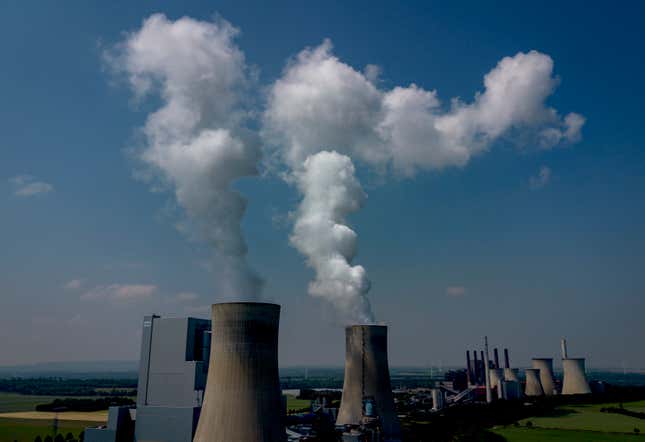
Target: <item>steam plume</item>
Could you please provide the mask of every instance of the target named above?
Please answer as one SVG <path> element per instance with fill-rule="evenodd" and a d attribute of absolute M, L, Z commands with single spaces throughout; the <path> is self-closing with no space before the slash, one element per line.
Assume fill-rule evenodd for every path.
<path fill-rule="evenodd" d="M 326 196 L 319 186 L 303 185 L 303 175 L 311 174 L 321 159 L 351 157 L 382 173 L 411 177 L 420 171 L 465 166 L 473 156 L 487 151 L 492 143 L 502 138 L 518 145 L 534 145 L 547 149 L 579 141 L 585 120 L 580 114 L 570 113 L 563 117 L 545 103 L 559 82 L 553 75 L 553 60 L 547 55 L 534 51 L 503 58 L 484 78 L 484 91 L 476 93 L 470 104 L 454 98 L 449 107 L 443 106 L 435 90 L 426 90 L 414 84 L 382 91 L 377 85 L 378 68 L 369 65 L 363 73 L 340 61 L 332 52 L 331 43 L 327 40 L 317 47 L 305 49 L 289 62 L 280 78 L 271 86 L 263 124 L 263 136 L 289 168 L 291 177 L 303 194 L 303 204 L 297 212 L 292 243 L 304 254 L 317 272 L 316 279 L 310 287 L 310 294 L 326 297 L 347 317 L 359 322 L 366 321 L 361 304 L 366 302 L 365 295 L 369 286 L 362 286 L 361 296 L 318 289 L 337 285 L 336 273 L 327 271 L 320 264 L 329 259 L 329 250 L 303 243 L 299 230 L 311 223 L 303 219 L 312 217 L 311 202 Z M 335 183 L 339 168 L 321 166 L 316 173 L 317 182 Z M 358 209 L 361 204 L 349 205 L 353 208 L 332 221 L 343 226 L 345 214 Z M 352 247 L 346 255 L 348 264 L 354 252 L 355 234 L 352 230 Z M 317 156 L 321 151 L 334 150 L 337 154 Z M 349 191 L 344 194 L 352 201 L 357 201 Z M 361 188 L 356 182 L 349 187 Z"/>
<path fill-rule="evenodd" d="M 307 257 L 308 264 L 315 269 L 316 277 L 309 287 L 309 292 L 313 295 L 325 298 L 333 302 L 347 321 L 374 322 L 374 318 L 366 295 L 370 287 L 365 270 L 361 265 L 351 266 L 357 247 L 357 235 L 347 224 L 347 216 L 360 208 L 366 196 L 354 174 L 355 170 L 350 158 L 335 152 L 322 151 L 308 157 L 301 168 L 294 173 L 297 186 L 304 197 L 298 209 L 291 241 L 294 246 Z"/>
<path fill-rule="evenodd" d="M 233 42 L 238 31 L 226 21 L 204 22 L 187 18 L 171 21 L 161 14 L 154 14 L 144 21 L 140 29 L 127 35 L 126 39 L 104 55 L 111 68 L 126 75 L 137 100 L 149 95 L 159 95 L 161 107 L 149 115 L 142 130 L 146 146 L 137 154 L 144 166 L 146 177 L 159 185 L 173 190 L 177 202 L 184 210 L 188 220 L 183 223 L 183 229 L 196 234 L 210 243 L 215 251 L 222 283 L 221 291 L 224 296 L 258 296 L 261 289 L 261 280 L 246 262 L 247 247 L 240 226 L 246 207 L 246 200 L 230 186 L 241 177 L 257 174 L 256 166 L 261 154 L 257 137 L 243 126 L 247 117 L 245 109 L 246 92 L 249 84 L 244 55 Z"/>

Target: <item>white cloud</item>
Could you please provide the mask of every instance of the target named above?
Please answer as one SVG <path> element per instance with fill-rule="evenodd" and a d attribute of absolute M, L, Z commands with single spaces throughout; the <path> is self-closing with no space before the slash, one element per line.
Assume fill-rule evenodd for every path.
<path fill-rule="evenodd" d="M 84 300 L 105 300 L 122 301 L 146 299 L 153 295 L 157 290 L 157 286 L 148 284 L 112 284 L 110 285 L 103 285 L 95 287 L 81 294 L 80 298 Z"/>
<path fill-rule="evenodd" d="M 80 289 L 83 283 L 83 279 L 73 279 L 69 281 L 64 285 L 65 290 L 66 289 L 71 290 L 75 290 Z"/>
<path fill-rule="evenodd" d="M 446 292 L 447 295 L 453 297 L 459 297 L 464 296 L 466 292 L 466 288 L 462 286 L 449 286 L 451 287 L 447 287 Z"/>
<path fill-rule="evenodd" d="M 190 292 L 181 292 L 176 295 L 176 299 L 181 302 L 188 302 L 196 300 L 198 297 L 198 295 L 194 293 Z"/>
<path fill-rule="evenodd" d="M 233 41 L 239 31 L 223 19 L 207 22 L 184 17 L 172 22 L 162 14 L 153 14 L 143 22 L 141 28 L 128 34 L 124 40 L 105 55 L 106 62 L 116 71 L 126 76 L 134 94 L 139 100 L 151 95 L 160 97 L 161 107 L 149 115 L 142 130 L 146 145 L 137 153 L 144 170 L 139 173 L 152 181 L 153 188 L 169 188 L 189 219 L 180 223 L 182 230 L 206 240 L 218 255 L 222 295 L 257 297 L 263 284 L 246 262 L 247 247 L 240 224 L 246 209 L 246 199 L 230 186 L 241 177 L 256 175 L 260 152 L 260 144 L 255 134 L 246 128 L 249 73 L 244 56 Z"/>
<path fill-rule="evenodd" d="M 8 179 L 13 189 L 14 195 L 21 197 L 29 197 L 52 192 L 54 189 L 53 185 L 42 181 L 38 181 L 35 177 L 28 175 L 20 175 Z"/>
<path fill-rule="evenodd" d="M 302 51 L 286 68 L 283 75 L 270 89 L 268 105 L 264 115 L 264 136 L 291 168 L 300 167 L 308 156 L 322 150 L 335 150 L 382 170 L 386 168 L 399 175 L 411 176 L 419 171 L 466 165 L 473 155 L 486 151 L 492 143 L 503 138 L 518 144 L 533 144 L 533 140 L 546 149 L 560 143 L 578 141 L 585 118 L 572 112 L 562 118 L 557 111 L 544 103 L 559 83 L 553 72 L 553 61 L 548 55 L 533 51 L 503 58 L 484 78 L 484 90 L 476 93 L 470 104 L 454 98 L 449 109 L 443 107 L 435 90 L 426 90 L 414 84 L 405 87 L 397 86 L 390 90 L 381 90 L 374 83 L 374 68 L 365 69 L 369 75 L 357 71 L 333 55 L 331 43 L 327 40 L 320 46 Z"/>
<path fill-rule="evenodd" d="M 551 178 L 552 172 L 550 168 L 546 166 L 542 166 L 539 171 L 537 175 L 530 177 L 529 181 L 529 185 L 531 189 L 536 190 L 540 189 L 544 187 L 549 183 Z"/>

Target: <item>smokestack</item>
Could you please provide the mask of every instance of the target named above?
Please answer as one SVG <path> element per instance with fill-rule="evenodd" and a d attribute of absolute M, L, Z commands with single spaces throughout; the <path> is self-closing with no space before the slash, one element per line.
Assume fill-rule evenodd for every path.
<path fill-rule="evenodd" d="M 498 350 L 496 347 L 494 350 L 494 367 L 495 369 L 499 369 L 499 361 Z"/>
<path fill-rule="evenodd" d="M 480 351 L 481 363 L 481 371 L 480 369 L 481 383 L 483 385 L 485 385 L 485 381 L 486 375 L 485 376 L 486 370 L 486 366 L 488 365 L 485 359 L 484 350 Z"/>
<path fill-rule="evenodd" d="M 540 396 L 545 395 L 539 378 L 540 370 L 538 369 L 526 369 L 525 372 L 526 383 L 525 388 L 525 396 Z"/>
<path fill-rule="evenodd" d="M 484 366 L 486 393 L 486 399 L 487 403 L 491 403 L 492 401 L 491 384 L 489 364 L 489 360 L 488 341 L 486 335 L 484 339 L 485 345 L 485 368 Z"/>
<path fill-rule="evenodd" d="M 194 442 L 228 442 L 233 441 L 256 442 L 286 442 L 286 433 L 283 425 L 282 406 L 278 369 L 278 337 L 280 306 L 267 303 L 235 302 L 212 305 L 212 337 L 209 369 L 203 404 Z"/>
<path fill-rule="evenodd" d="M 561 340 L 561 348 L 562 358 L 563 360 L 568 358 L 567 353 L 567 345 L 566 340 L 567 339 L 563 338 Z"/>
<path fill-rule="evenodd" d="M 387 351 L 387 327 L 379 325 L 354 325 L 346 328 L 346 355 L 344 381 L 341 403 L 336 423 L 338 425 L 355 425 L 360 424 L 363 414 L 363 402 L 365 398 L 372 398 L 375 403 L 377 414 L 381 419 L 386 439 L 400 437 L 400 428 L 394 407 L 394 403 L 389 374 Z"/>
<path fill-rule="evenodd" d="M 562 395 L 579 394 L 590 394 L 591 390 L 587 381 L 585 373 L 585 358 L 567 358 L 562 360 L 563 366 L 563 384 Z"/>
<path fill-rule="evenodd" d="M 545 395 L 549 396 L 555 394 L 555 385 L 553 373 L 553 358 L 533 358 L 532 361 L 533 368 L 539 369 L 540 381 Z"/>
<path fill-rule="evenodd" d="M 474 367 L 475 377 L 474 384 L 479 384 L 480 382 L 480 374 L 478 361 L 477 356 L 477 351 L 473 351 L 474 361 Z"/>
<path fill-rule="evenodd" d="M 467 384 L 470 385 L 471 385 L 472 381 L 471 368 L 471 364 L 470 353 L 467 349 L 466 353 L 467 371 Z"/>
<path fill-rule="evenodd" d="M 504 368 L 508 369 L 509 368 L 510 368 L 509 356 L 508 349 L 506 348 L 504 348 L 504 356 L 505 364 Z"/>

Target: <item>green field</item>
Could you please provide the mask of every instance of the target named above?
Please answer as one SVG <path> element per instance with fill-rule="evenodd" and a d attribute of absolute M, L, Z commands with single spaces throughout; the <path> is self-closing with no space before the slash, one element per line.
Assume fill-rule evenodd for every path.
<path fill-rule="evenodd" d="M 611 433 L 606 433 L 587 431 L 548 429 L 535 428 L 531 429 L 525 428 L 510 428 L 492 430 L 497 434 L 501 435 L 509 442 L 611 442 L 632 441 L 637 442 L 645 439 L 634 435 Z"/>
<path fill-rule="evenodd" d="M 610 404 L 584 405 L 569 405 L 558 407 L 554 416 L 529 418 L 519 421 L 520 427 L 496 428 L 494 432 L 504 437 L 510 442 L 553 441 L 590 441 L 594 442 L 636 440 L 635 428 L 639 428 L 641 433 L 645 433 L 645 420 L 618 414 L 599 412 L 602 407 L 619 407 L 615 402 Z M 625 403 L 623 408 L 634 411 L 645 411 L 645 401 Z M 525 427 L 529 420 L 534 428 Z"/>
<path fill-rule="evenodd" d="M 54 400 L 56 398 L 51 396 L 46 396 L 24 395 L 13 393 L 0 392 L 0 413 L 19 411 L 31 411 L 35 410 L 35 406 L 41 404 L 48 403 Z"/>
<path fill-rule="evenodd" d="M 299 410 L 308 407 L 312 404 L 310 400 L 299 399 L 295 396 L 291 395 L 286 395 L 287 397 L 287 410 Z"/>
<path fill-rule="evenodd" d="M 19 419 L 6 419 L 0 418 L 0 442 L 33 442 L 36 436 L 40 435 L 42 439 L 47 435 L 52 435 L 52 422 L 45 420 Z M 96 422 L 68 421 L 59 421 L 59 432 L 64 436 L 70 431 L 77 439 L 79 433 L 89 426 L 95 426 Z"/>

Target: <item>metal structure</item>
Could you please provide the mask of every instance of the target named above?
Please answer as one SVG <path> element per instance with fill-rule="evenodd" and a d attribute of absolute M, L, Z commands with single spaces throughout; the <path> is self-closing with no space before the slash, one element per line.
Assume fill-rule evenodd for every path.
<path fill-rule="evenodd" d="M 377 414 L 381 420 L 385 440 L 398 440 L 400 436 L 400 426 L 395 410 L 388 365 L 387 346 L 387 327 L 380 325 L 354 325 L 346 328 L 346 352 L 344 382 L 341 403 L 336 423 L 338 425 L 359 425 L 363 417 L 363 407 L 364 399 L 373 398 Z"/>
<path fill-rule="evenodd" d="M 542 386 L 544 394 L 548 396 L 556 394 L 554 378 L 553 371 L 553 358 L 532 358 L 532 367 L 539 370 L 540 382 Z"/>
<path fill-rule="evenodd" d="M 562 395 L 581 394 L 590 394 L 591 390 L 585 374 L 585 358 L 567 358 L 562 360 L 563 366 L 563 380 Z"/>
<path fill-rule="evenodd" d="M 525 374 L 526 382 L 524 394 L 527 396 L 543 396 L 544 392 L 540 380 L 540 370 L 535 368 L 531 369 L 526 369 Z"/>
<path fill-rule="evenodd" d="M 235 302 L 212 305 L 212 338 L 208 376 L 201 414 L 193 442 L 286 442 L 286 434 L 283 422 L 283 407 L 279 385 L 278 362 L 278 337 L 280 305 L 266 303 Z"/>

